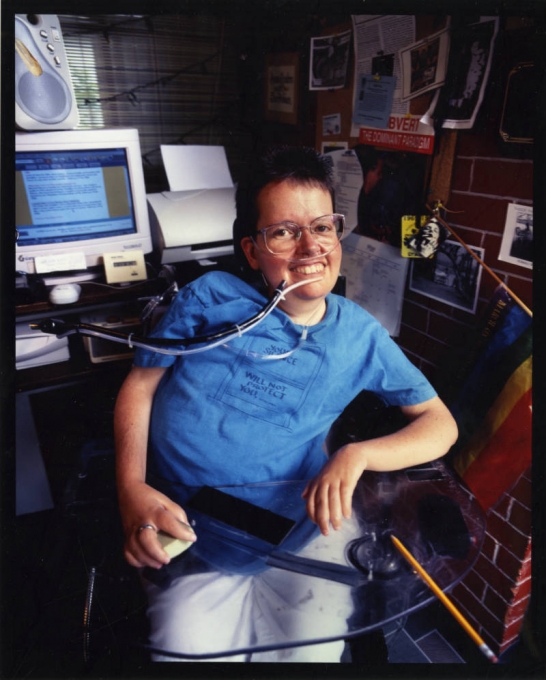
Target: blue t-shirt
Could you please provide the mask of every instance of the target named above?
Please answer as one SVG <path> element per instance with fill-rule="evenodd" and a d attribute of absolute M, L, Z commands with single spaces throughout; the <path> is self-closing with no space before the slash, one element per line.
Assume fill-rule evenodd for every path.
<path fill-rule="evenodd" d="M 261 356 L 287 353 L 299 345 L 303 329 L 277 308 L 248 333 L 212 350 L 185 356 L 173 356 L 137 349 L 134 364 L 140 367 L 169 367 L 156 391 L 151 420 L 149 469 L 157 485 L 183 506 L 188 497 L 203 485 L 231 487 L 233 494 L 252 500 L 251 485 L 286 480 L 308 480 L 317 474 L 327 460 L 322 445 L 331 425 L 349 403 L 363 390 L 372 391 L 390 405 L 413 405 L 431 399 L 436 393 L 424 376 L 407 358 L 381 325 L 368 313 L 353 302 L 331 293 L 327 298 L 327 311 L 322 321 L 308 329 L 308 333 L 298 350 L 281 360 L 264 360 Z M 234 276 L 223 272 L 213 272 L 204 275 L 181 290 L 151 336 L 182 339 L 212 333 L 248 319 L 262 308 L 267 300 L 260 291 Z"/>

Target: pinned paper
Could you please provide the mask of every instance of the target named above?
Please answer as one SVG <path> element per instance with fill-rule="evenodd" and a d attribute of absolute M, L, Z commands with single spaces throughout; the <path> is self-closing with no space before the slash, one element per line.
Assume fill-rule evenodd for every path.
<path fill-rule="evenodd" d="M 220 146 L 166 145 L 161 145 L 162 158 L 171 191 L 182 191 L 225 188 L 232 188 L 233 184 L 224 147 Z"/>
<path fill-rule="evenodd" d="M 353 116 L 353 123 L 360 125 L 365 125 L 383 129 L 387 128 L 392 107 L 396 80 L 395 76 L 382 76 L 366 75 L 362 74 L 359 79 L 358 89 Z"/>

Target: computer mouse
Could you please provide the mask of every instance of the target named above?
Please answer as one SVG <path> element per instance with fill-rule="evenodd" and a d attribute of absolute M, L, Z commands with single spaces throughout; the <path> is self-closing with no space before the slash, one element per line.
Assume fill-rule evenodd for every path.
<path fill-rule="evenodd" d="M 56 285 L 50 290 L 49 299 L 52 304 L 70 304 L 75 302 L 80 298 L 81 288 L 78 284 L 67 283 L 69 284 L 62 284 Z"/>

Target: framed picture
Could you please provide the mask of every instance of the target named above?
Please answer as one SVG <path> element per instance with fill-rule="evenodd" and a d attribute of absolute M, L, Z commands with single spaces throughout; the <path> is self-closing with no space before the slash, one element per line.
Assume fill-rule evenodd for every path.
<path fill-rule="evenodd" d="M 449 51 L 449 32 L 444 30 L 415 43 L 404 49 L 400 50 L 400 58 L 402 74 L 402 101 L 407 101 L 441 85 L 445 82 Z"/>
<path fill-rule="evenodd" d="M 299 62 L 299 55 L 296 51 L 292 53 L 282 53 L 266 55 L 265 74 L 265 110 L 264 115 L 266 120 L 274 122 L 296 125 L 298 121 Z"/>
<path fill-rule="evenodd" d="M 434 258 L 428 259 L 415 259 L 411 261 L 410 290 L 457 308 L 474 313 L 476 309 L 482 269 L 480 265 L 462 245 L 455 241 L 446 240 L 439 247 Z M 472 251 L 483 261 L 484 249 L 477 247 L 471 247 Z"/>

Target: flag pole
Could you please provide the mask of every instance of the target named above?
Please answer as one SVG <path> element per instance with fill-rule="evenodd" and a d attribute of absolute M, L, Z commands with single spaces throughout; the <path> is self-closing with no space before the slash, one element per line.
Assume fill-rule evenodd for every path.
<path fill-rule="evenodd" d="M 427 208 L 432 212 L 434 216 L 449 232 L 467 251 L 509 294 L 520 307 L 532 318 L 533 314 L 531 310 L 481 259 L 456 233 L 447 223 L 447 222 L 440 217 L 438 208 L 431 209 L 427 204 Z"/>

